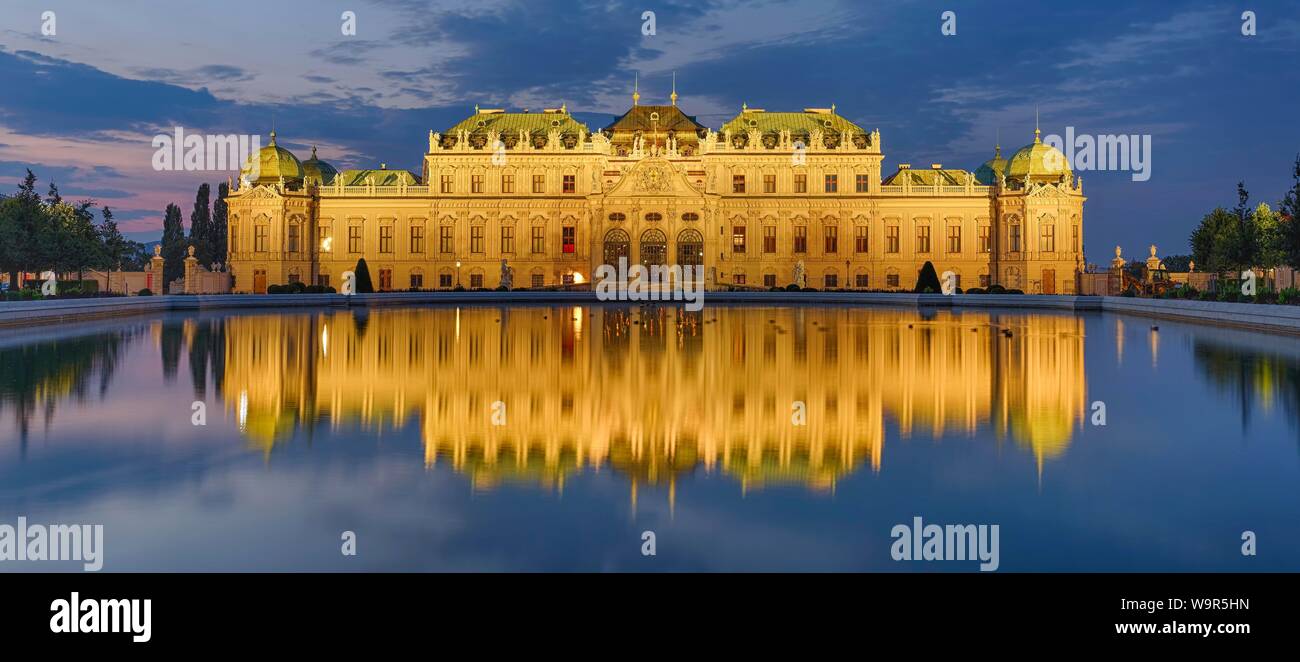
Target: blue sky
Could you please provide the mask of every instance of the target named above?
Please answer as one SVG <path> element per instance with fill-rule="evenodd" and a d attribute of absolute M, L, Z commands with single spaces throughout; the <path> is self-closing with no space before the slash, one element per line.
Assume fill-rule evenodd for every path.
<path fill-rule="evenodd" d="M 1031 140 L 1037 108 L 1044 133 L 1152 135 L 1151 180 L 1135 183 L 1128 172 L 1085 172 L 1085 241 L 1090 261 L 1105 262 L 1116 243 L 1137 257 L 1154 241 L 1164 254 L 1187 252 L 1186 236 L 1206 210 L 1235 203 L 1235 183 L 1243 178 L 1255 199 L 1275 204 L 1289 185 L 1291 165 L 1300 149 L 1300 2 L 1117 2 L 784 0 L 767 2 L 607 0 L 597 2 L 380 0 L 190 3 L 155 0 L 7 0 L 0 12 L 0 188 L 10 189 L 28 166 L 72 197 L 89 196 L 111 206 L 136 239 L 157 238 L 165 205 L 174 201 L 188 211 L 198 182 L 225 180 L 221 173 L 154 172 L 152 138 L 182 125 L 187 132 L 265 134 L 274 123 L 282 143 L 306 158 L 312 144 L 338 167 L 418 168 L 429 130 L 442 130 L 471 113 L 474 106 L 538 109 L 563 104 L 594 128 L 627 109 L 633 75 L 639 72 L 644 103 L 665 103 L 676 70 L 681 107 L 715 129 L 745 104 L 774 110 L 830 105 L 864 127 L 881 129 L 888 173 L 899 162 L 973 169 L 988 158 L 999 136 L 1005 156 Z M 1258 34 L 1243 37 L 1241 12 L 1255 11 Z M 341 35 L 341 13 L 356 12 L 356 36 Z M 943 11 L 956 12 L 957 35 L 940 33 Z M 655 11 L 656 35 L 642 35 L 642 13 Z M 40 34 L 45 11 L 54 11 L 56 35 Z"/>

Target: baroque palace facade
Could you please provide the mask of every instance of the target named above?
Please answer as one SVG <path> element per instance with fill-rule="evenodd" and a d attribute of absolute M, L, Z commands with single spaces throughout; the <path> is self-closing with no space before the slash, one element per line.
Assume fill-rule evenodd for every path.
<path fill-rule="evenodd" d="M 442 133 L 431 132 L 421 174 L 391 169 L 338 171 L 315 155 L 303 162 L 272 139 L 244 168 L 241 184 L 229 195 L 229 263 L 237 292 L 265 292 L 268 285 L 297 282 L 334 285 L 364 257 L 377 290 L 497 288 L 508 264 L 514 288 L 587 283 L 600 264 L 702 265 L 706 286 L 785 287 L 803 273 L 805 286 L 826 289 L 911 289 L 924 262 L 956 274 L 963 288 L 996 284 L 1033 293 L 1074 293 L 1082 268 L 1082 187 L 1061 153 L 1038 139 L 1003 160 L 999 151 L 976 171 L 902 164 L 885 178 L 880 131 L 867 131 L 837 114 L 834 107 L 775 113 L 748 107 L 715 132 L 679 110 L 675 90 L 670 105 L 641 105 L 635 92 L 631 109 L 601 131 L 591 132 L 563 107 L 530 113 L 483 109 Z"/>

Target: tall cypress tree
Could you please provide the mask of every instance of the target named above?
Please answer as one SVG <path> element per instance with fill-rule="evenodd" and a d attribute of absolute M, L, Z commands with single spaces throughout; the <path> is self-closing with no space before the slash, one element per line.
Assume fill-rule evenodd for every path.
<path fill-rule="evenodd" d="M 164 287 L 169 286 L 172 281 L 182 276 L 184 272 L 184 265 L 183 261 L 187 254 L 185 234 L 181 210 L 176 204 L 169 204 L 166 208 L 162 238 L 162 256 L 165 260 L 164 271 Z M 167 293 L 164 289 L 160 294 Z"/>
<path fill-rule="evenodd" d="M 189 243 L 196 248 L 196 257 L 203 266 L 210 266 L 214 259 L 212 224 L 210 209 L 210 188 L 208 183 L 202 183 L 199 187 L 197 192 L 193 210 L 190 216 L 190 226 Z"/>
<path fill-rule="evenodd" d="M 228 206 L 226 200 L 229 193 L 229 184 L 224 182 L 219 184 L 217 198 L 213 206 L 210 243 L 212 248 L 212 259 L 223 264 L 228 264 Z"/>

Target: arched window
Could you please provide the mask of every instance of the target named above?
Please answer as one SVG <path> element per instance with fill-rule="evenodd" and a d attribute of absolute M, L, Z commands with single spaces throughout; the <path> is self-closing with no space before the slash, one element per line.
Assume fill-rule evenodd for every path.
<path fill-rule="evenodd" d="M 614 229 L 606 233 L 603 244 L 603 255 L 604 263 L 612 266 L 617 267 L 619 262 L 619 258 L 629 258 L 630 248 L 630 239 L 627 233 L 620 229 Z"/>
<path fill-rule="evenodd" d="M 677 239 L 677 265 L 702 265 L 704 245 L 701 233 L 692 229 L 681 231 Z"/>
<path fill-rule="evenodd" d="M 640 246 L 640 260 L 642 264 L 648 267 L 652 265 L 665 265 L 667 261 L 667 246 L 666 237 L 662 231 L 652 228 L 641 235 Z"/>

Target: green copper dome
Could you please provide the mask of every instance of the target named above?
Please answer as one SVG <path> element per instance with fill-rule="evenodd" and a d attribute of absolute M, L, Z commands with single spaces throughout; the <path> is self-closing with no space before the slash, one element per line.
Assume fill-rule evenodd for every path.
<path fill-rule="evenodd" d="M 992 185 L 998 182 L 999 178 L 1005 175 L 1007 170 L 1008 161 L 1000 156 L 1000 145 L 995 147 L 995 156 L 976 169 L 974 173 L 977 183 L 984 185 Z"/>
<path fill-rule="evenodd" d="M 337 174 L 337 170 L 329 163 L 322 161 L 317 158 L 316 147 L 313 145 L 311 158 L 301 164 L 304 175 L 304 181 L 309 184 L 324 185 L 330 185 Z"/>
<path fill-rule="evenodd" d="M 304 172 L 301 162 L 292 153 L 276 144 L 276 134 L 273 130 L 270 135 L 270 144 L 260 149 L 255 164 L 252 155 L 241 170 L 241 179 L 247 177 L 252 184 L 271 184 L 278 183 L 282 177 L 287 182 L 301 182 L 304 177 Z"/>
<path fill-rule="evenodd" d="M 1039 136 L 1041 132 L 1036 129 L 1034 142 L 1018 150 L 1007 164 L 1005 174 L 1007 178 L 1025 182 L 1054 182 L 1065 181 L 1072 177 L 1072 172 L 1063 153 L 1051 146 L 1042 142 Z"/>

